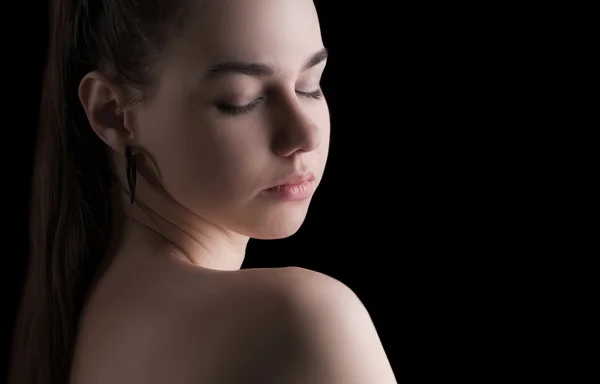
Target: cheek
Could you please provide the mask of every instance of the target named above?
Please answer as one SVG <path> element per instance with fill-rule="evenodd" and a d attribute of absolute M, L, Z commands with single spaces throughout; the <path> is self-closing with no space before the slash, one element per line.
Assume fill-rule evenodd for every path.
<path fill-rule="evenodd" d="M 330 113 L 328 104 L 326 98 L 319 102 L 314 110 L 313 114 L 313 118 L 315 122 L 322 130 L 328 134 L 330 129 Z"/>
<path fill-rule="evenodd" d="M 177 144 L 171 146 L 177 148 L 172 154 L 164 160 L 168 165 L 168 172 L 173 174 L 173 178 L 169 177 L 164 181 L 174 185 L 179 185 L 177 193 L 198 196 L 213 200 L 217 199 L 226 200 L 237 198 L 246 193 L 257 185 L 257 180 L 269 160 L 269 154 L 265 138 L 254 130 L 247 127 L 225 127 L 203 126 L 201 131 L 191 132 L 179 139 Z"/>
<path fill-rule="evenodd" d="M 319 153 L 323 153 L 326 158 L 329 148 L 331 129 L 330 115 L 328 106 L 326 102 L 323 102 L 321 106 L 315 111 L 314 120 L 315 124 L 320 128 L 321 140 L 321 144 L 319 149 Z"/>

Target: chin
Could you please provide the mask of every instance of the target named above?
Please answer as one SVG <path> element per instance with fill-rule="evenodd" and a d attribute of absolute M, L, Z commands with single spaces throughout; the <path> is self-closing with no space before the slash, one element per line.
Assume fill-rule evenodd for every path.
<path fill-rule="evenodd" d="M 301 212 L 280 212 L 275 215 L 269 215 L 269 217 L 265 217 L 259 218 L 260 222 L 256 222 L 249 228 L 249 231 L 245 231 L 249 237 L 261 240 L 271 240 L 287 238 L 298 232 L 305 220 L 306 216 L 306 208 Z"/>
<path fill-rule="evenodd" d="M 291 236 L 298 232 L 300 228 L 300 226 L 298 226 L 292 230 L 282 231 L 283 230 L 274 231 L 266 233 L 257 233 L 256 236 L 249 236 L 252 238 L 260 240 L 272 240 L 283 239 Z"/>

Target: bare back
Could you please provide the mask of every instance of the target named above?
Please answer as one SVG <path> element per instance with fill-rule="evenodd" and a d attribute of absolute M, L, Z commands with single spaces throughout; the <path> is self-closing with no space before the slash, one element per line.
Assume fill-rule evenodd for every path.
<path fill-rule="evenodd" d="M 72 371 L 71 384 L 130 384 L 261 383 L 365 383 L 360 377 L 356 381 L 311 370 L 326 359 L 320 354 L 338 354 L 346 336 L 340 333 L 341 339 L 327 340 L 324 348 L 319 347 L 320 341 L 328 338 L 313 330 L 314 324 L 324 324 L 319 330 L 333 336 L 340 325 L 339 319 L 331 321 L 325 314 L 332 307 L 347 308 L 346 302 L 354 300 L 350 290 L 337 281 L 322 274 L 298 268 L 244 270 L 232 272 L 203 272 L 166 260 L 152 259 L 142 265 L 121 265 L 108 271 L 91 300 L 83 320 Z M 376 358 L 386 360 L 376 369 L 385 370 L 381 384 L 395 383 L 382 348 Z M 333 302 L 323 299 L 313 300 L 315 291 L 310 295 L 311 286 L 326 289 L 340 299 Z M 304 351 L 317 360 L 316 364 L 308 361 Z M 360 353 L 367 357 L 374 352 L 365 350 Z M 373 341 L 380 348 L 379 339 Z M 290 371 L 294 377 L 285 377 Z M 325 290 L 320 296 L 327 297 Z"/>

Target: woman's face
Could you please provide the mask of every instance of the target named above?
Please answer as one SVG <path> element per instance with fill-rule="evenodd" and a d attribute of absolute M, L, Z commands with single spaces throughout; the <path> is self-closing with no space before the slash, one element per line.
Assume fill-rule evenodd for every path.
<path fill-rule="evenodd" d="M 159 170 L 161 183 L 171 197 L 188 210 L 217 225 L 254 238 L 279 238 L 289 236 L 296 232 L 304 220 L 311 198 L 289 200 L 284 194 L 264 191 L 297 174 L 313 173 L 312 189 L 316 188 L 323 174 L 328 153 L 330 131 L 329 110 L 320 92 L 320 81 L 325 65 L 325 54 L 316 11 L 312 0 L 204 0 L 194 11 L 187 27 L 167 48 L 164 58 L 157 68 L 159 80 L 156 96 L 135 110 L 135 141 L 150 154 Z"/>

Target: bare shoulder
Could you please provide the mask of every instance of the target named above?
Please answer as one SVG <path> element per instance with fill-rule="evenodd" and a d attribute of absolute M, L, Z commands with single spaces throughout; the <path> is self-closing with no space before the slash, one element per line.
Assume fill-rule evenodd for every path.
<path fill-rule="evenodd" d="M 227 374 L 212 382 L 219 383 L 243 383 L 245 379 L 252 378 L 252 382 L 270 383 L 357 384 L 395 384 L 396 380 L 376 330 L 366 308 L 354 292 L 339 280 L 318 272 L 294 267 L 246 274 L 246 278 L 252 281 L 254 299 L 263 303 L 259 311 L 252 314 L 250 308 L 243 309 L 242 318 L 250 318 L 254 320 L 236 324 L 237 334 L 244 336 L 229 343 L 229 358 L 221 361 L 222 366 L 227 365 Z"/>
<path fill-rule="evenodd" d="M 175 284 L 170 293 L 150 287 L 119 305 L 118 315 L 92 325 L 87 333 L 87 347 L 78 369 L 81 379 L 73 380 L 73 384 L 102 382 L 137 384 L 171 383 L 176 384 L 208 382 L 216 384 L 259 383 L 345 383 L 395 383 L 390 367 L 368 312 L 354 293 L 340 281 L 320 273 L 300 268 L 283 268 L 239 271 L 234 273 L 217 274 L 215 278 L 195 282 Z M 99 307 L 98 312 L 107 313 L 105 309 Z"/>

